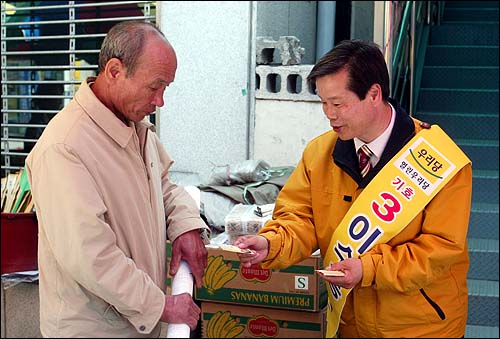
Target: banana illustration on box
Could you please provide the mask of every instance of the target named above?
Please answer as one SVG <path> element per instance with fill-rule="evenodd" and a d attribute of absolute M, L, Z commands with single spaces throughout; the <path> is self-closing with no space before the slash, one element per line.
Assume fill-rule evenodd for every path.
<path fill-rule="evenodd" d="M 204 288 L 206 288 L 208 293 L 212 295 L 216 292 L 215 291 L 221 288 L 228 282 L 234 278 L 237 274 L 237 272 L 231 269 L 230 264 L 226 264 L 223 259 L 223 255 L 215 256 L 209 256 L 207 266 L 203 279 L 202 284 Z"/>
<path fill-rule="evenodd" d="M 231 313 L 228 311 L 218 311 L 212 316 L 208 322 L 207 327 L 207 331 L 206 333 L 208 338 L 233 338 L 238 336 L 244 330 L 244 326 L 239 324 L 237 320 L 231 317 Z"/>

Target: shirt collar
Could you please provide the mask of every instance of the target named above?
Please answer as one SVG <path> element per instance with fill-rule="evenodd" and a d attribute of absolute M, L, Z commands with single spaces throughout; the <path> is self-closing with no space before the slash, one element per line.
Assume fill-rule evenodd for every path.
<path fill-rule="evenodd" d="M 374 140 L 366 145 L 370 148 L 369 149 L 375 154 L 370 158 L 370 162 L 372 166 L 376 165 L 381 157 L 386 146 L 392 131 L 394 125 L 396 113 L 394 107 L 389 103 L 391 110 L 391 119 L 390 123 L 383 133 Z M 355 137 L 354 142 L 356 153 L 362 145 L 365 144 L 364 142 Z"/>
<path fill-rule="evenodd" d="M 117 143 L 124 149 L 129 142 L 134 132 L 134 128 L 130 126 L 127 126 L 110 110 L 97 98 L 90 87 L 91 84 L 95 81 L 95 77 L 89 77 L 83 81 L 74 98 L 94 122 L 101 128 Z"/>

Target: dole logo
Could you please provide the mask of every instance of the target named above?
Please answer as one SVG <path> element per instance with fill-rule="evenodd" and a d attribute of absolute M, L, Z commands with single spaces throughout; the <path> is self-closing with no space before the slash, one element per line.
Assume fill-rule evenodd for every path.
<path fill-rule="evenodd" d="M 240 274 L 244 280 L 256 282 L 267 282 L 271 277 L 271 270 L 261 268 L 259 264 L 253 264 L 249 267 L 246 267 L 240 266 Z"/>
<path fill-rule="evenodd" d="M 255 336 L 262 337 L 275 337 L 278 335 L 279 329 L 277 322 L 274 321 L 265 316 L 257 316 L 257 317 L 250 319 L 247 326 L 247 330 Z"/>

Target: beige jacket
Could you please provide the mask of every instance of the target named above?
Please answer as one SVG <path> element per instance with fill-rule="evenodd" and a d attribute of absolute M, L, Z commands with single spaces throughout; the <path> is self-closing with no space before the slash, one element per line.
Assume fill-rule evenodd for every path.
<path fill-rule="evenodd" d="M 199 217 L 199 211 L 193 200 L 186 191 L 169 180 L 168 170 L 172 163 L 156 134 L 150 130 L 152 125 L 146 121 L 126 126 L 96 98 L 89 86 L 92 78 L 85 80 L 72 101 L 52 119 L 26 161 L 39 227 L 39 245 L 38 249 L 40 301 L 40 328 L 44 337 L 147 337 L 159 335 L 159 321 L 164 305 L 167 273 L 166 260 L 166 239 L 173 241 L 185 231 L 207 227 Z"/>

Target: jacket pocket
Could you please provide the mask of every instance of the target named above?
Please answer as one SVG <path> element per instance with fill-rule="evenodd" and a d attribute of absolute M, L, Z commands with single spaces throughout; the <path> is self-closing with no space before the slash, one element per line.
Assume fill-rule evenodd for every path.
<path fill-rule="evenodd" d="M 128 321 L 116 310 L 114 306 L 110 305 L 108 305 L 103 314 L 103 317 L 107 323 L 115 327 L 123 328 L 129 326 Z"/>
<path fill-rule="evenodd" d="M 427 295 L 423 288 L 422 289 L 421 287 L 420 292 L 433 309 L 434 309 L 441 320 L 445 320 L 446 318 L 446 316 L 444 312 L 438 304 Z"/>
<path fill-rule="evenodd" d="M 406 292 L 397 292 L 384 290 L 386 291 L 378 291 L 376 299 L 381 301 L 377 303 L 376 310 L 371 311 L 377 313 L 377 321 L 380 326 L 386 330 L 400 330 L 409 326 L 417 326 L 427 325 L 443 321 L 437 309 L 444 314 L 436 302 L 429 302 L 430 298 L 426 299 L 420 290 L 414 290 Z M 374 301 L 359 299 L 356 305 L 361 308 L 365 305 L 370 305 Z"/>

